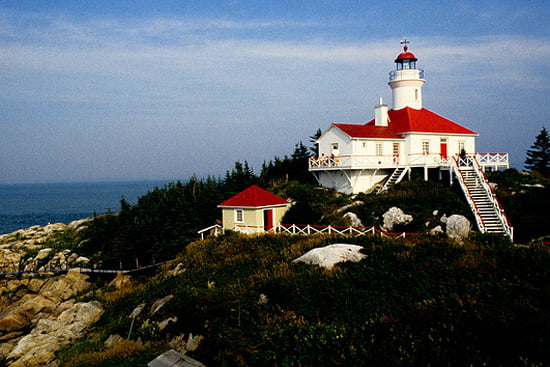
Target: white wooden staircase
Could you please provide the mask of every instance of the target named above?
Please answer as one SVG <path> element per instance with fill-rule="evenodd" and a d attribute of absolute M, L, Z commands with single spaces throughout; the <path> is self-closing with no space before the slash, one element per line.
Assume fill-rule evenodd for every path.
<path fill-rule="evenodd" d="M 513 240 L 513 230 L 505 213 L 480 166 L 476 159 L 467 157 L 463 158 L 453 159 L 452 166 L 454 174 L 455 174 L 475 217 L 479 231 L 483 233 L 492 233 L 506 235 Z"/>
<path fill-rule="evenodd" d="M 389 188 L 398 183 L 404 178 L 406 173 L 410 170 L 410 167 L 406 166 L 408 167 L 397 167 L 394 171 L 386 181 L 383 186 L 379 187 L 377 191 L 376 190 L 376 194 L 379 194 L 383 192 L 388 190 Z"/>

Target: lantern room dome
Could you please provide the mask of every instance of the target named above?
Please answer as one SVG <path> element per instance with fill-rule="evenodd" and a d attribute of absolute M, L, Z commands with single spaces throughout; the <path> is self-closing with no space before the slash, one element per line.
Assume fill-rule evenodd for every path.
<path fill-rule="evenodd" d="M 398 55 L 396 59 L 395 58 L 395 62 L 401 62 L 404 60 L 417 61 L 417 59 L 414 54 L 413 54 L 410 52 L 408 52 L 408 46 L 405 45 L 404 47 L 404 51 Z"/>

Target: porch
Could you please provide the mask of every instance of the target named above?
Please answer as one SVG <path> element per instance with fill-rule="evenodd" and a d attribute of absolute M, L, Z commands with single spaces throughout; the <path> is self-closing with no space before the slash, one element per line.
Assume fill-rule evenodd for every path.
<path fill-rule="evenodd" d="M 309 162 L 309 170 L 313 172 L 318 171 L 341 170 L 388 169 L 393 169 L 404 166 L 409 167 L 445 168 L 450 169 L 453 157 L 444 157 L 437 153 L 431 153 L 429 154 L 389 155 L 346 155 L 315 157 L 310 157 Z M 502 168 L 509 169 L 509 157 L 508 153 L 476 153 L 468 156 L 476 159 L 480 166 L 485 170 L 498 170 Z"/>

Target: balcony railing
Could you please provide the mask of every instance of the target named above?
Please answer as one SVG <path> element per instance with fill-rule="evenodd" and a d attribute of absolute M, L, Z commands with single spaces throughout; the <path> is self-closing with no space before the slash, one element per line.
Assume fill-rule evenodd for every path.
<path fill-rule="evenodd" d="M 397 79 L 405 79 L 403 80 L 412 79 L 424 79 L 424 70 L 422 69 L 403 69 L 401 70 L 394 70 L 390 72 L 389 73 L 389 82 L 393 81 Z"/>
<path fill-rule="evenodd" d="M 402 166 L 417 167 L 428 167 L 432 168 L 439 167 L 449 167 L 451 157 L 443 157 L 438 153 L 423 154 L 417 153 L 418 154 L 400 155 L 346 155 L 332 156 L 310 157 L 309 162 L 309 171 L 316 171 L 347 169 L 391 169 Z M 509 158 L 508 153 L 476 153 L 475 157 L 479 163 L 484 168 L 491 167 L 497 169 L 501 167 L 509 168 Z"/>

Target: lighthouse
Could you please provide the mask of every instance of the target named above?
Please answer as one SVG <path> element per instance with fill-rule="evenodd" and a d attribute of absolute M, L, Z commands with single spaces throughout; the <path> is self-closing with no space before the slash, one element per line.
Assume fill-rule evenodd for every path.
<path fill-rule="evenodd" d="M 409 107 L 418 110 L 422 109 L 422 87 L 424 83 L 424 70 L 416 68 L 417 59 L 414 54 L 408 51 L 408 40 L 404 40 L 400 42 L 404 45 L 403 52 L 399 54 L 395 60 L 395 69 L 389 73 L 389 85 L 392 90 L 392 104 L 393 110 L 399 110 L 405 107 Z"/>

